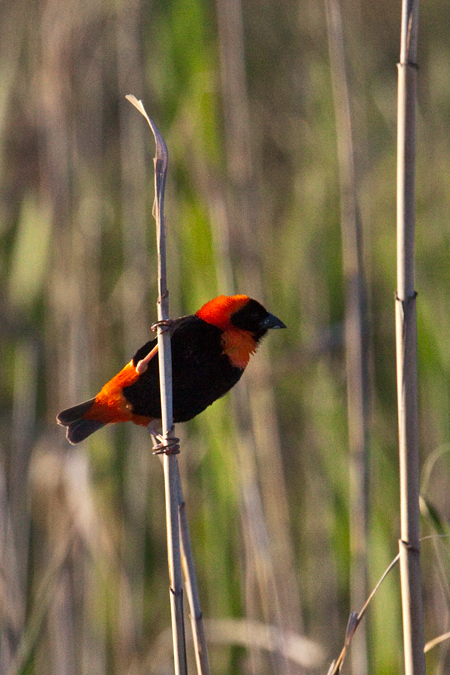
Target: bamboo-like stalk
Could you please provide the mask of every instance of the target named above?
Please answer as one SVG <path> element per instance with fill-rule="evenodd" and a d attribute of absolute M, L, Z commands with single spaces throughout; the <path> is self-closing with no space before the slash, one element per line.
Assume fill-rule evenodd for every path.
<path fill-rule="evenodd" d="M 185 584 L 190 610 L 190 616 L 197 670 L 198 675 L 210 675 L 209 660 L 208 656 L 206 638 L 196 578 L 194 559 L 191 544 L 190 534 L 180 477 L 177 462 L 176 466 L 178 495 L 179 520 L 181 543 L 182 562 L 184 572 Z"/>
<path fill-rule="evenodd" d="M 74 542 L 75 530 L 71 525 L 53 552 L 37 591 L 36 598 L 25 629 L 23 633 L 12 662 L 6 674 L 11 675 L 20 675 L 25 671 L 28 661 L 31 657 L 40 635 L 44 621 L 54 601 L 56 593 L 56 587 L 60 580 L 62 571 Z"/>
<path fill-rule="evenodd" d="M 367 377 L 368 369 L 366 291 L 363 262 L 362 231 L 356 196 L 357 189 L 349 87 L 346 65 L 341 9 L 339 0 L 326 0 L 327 26 L 335 115 L 339 172 L 342 245 L 345 282 L 345 337 L 350 465 L 350 541 L 351 553 L 350 592 L 352 608 L 362 606 L 367 593 L 367 553 L 368 491 L 368 381 Z M 362 675 L 367 672 L 367 630 L 365 622 L 352 643 L 352 675 Z"/>
<path fill-rule="evenodd" d="M 194 647 L 197 671 L 198 675 L 210 675 L 209 661 L 203 617 L 201 609 L 195 569 L 195 563 L 191 544 L 190 533 L 178 464 L 177 462 L 176 467 L 176 474 L 178 498 L 178 507 L 182 565 L 184 576 L 185 586 L 189 604 L 192 635 Z"/>
<path fill-rule="evenodd" d="M 425 675 L 423 606 L 420 561 L 419 485 L 418 422 L 417 387 L 417 350 L 416 295 L 414 285 L 414 201 L 417 68 L 418 0 L 402 0 L 402 11 L 400 62 L 398 66 L 398 130 L 397 163 L 397 285 L 396 308 L 397 380 L 398 396 L 401 518 L 400 563 L 403 621 L 405 675 Z"/>
<path fill-rule="evenodd" d="M 146 129 L 125 101 L 119 108 L 122 229 L 123 261 L 122 294 L 123 340 L 125 355 L 134 353 L 136 344 L 143 344 L 149 339 L 148 304 L 149 257 L 147 247 L 147 200 L 146 189 L 147 177 L 144 136 Z M 146 523 L 149 500 L 148 479 L 150 465 L 147 446 L 142 443 L 141 430 L 130 424 L 127 432 L 128 450 L 125 457 L 124 478 L 124 495 L 125 513 L 123 533 L 123 560 L 125 573 L 121 575 L 119 624 L 121 648 L 120 655 L 126 662 L 133 650 L 142 645 L 145 586 L 145 553 Z M 130 87 L 134 91 L 142 91 L 143 70 L 140 34 L 142 27 L 142 3 L 138 0 L 118 1 L 116 18 L 117 66 L 119 92 L 125 94 Z M 130 612 L 122 611 L 122 604 L 127 602 L 128 582 L 132 593 L 133 623 L 129 624 Z"/>
<path fill-rule="evenodd" d="M 166 501 L 166 513 L 171 610 L 174 654 L 175 675 L 187 675 L 187 667 L 184 622 L 180 540 L 178 513 L 178 464 L 176 455 L 165 452 L 163 459 Z M 138 109 L 147 121 L 154 135 L 156 144 L 156 154 L 154 162 L 155 172 L 155 198 L 153 212 L 156 221 L 158 266 L 158 296 L 157 309 L 159 322 L 169 321 L 169 295 L 167 287 L 166 258 L 166 243 L 164 209 L 164 195 L 168 158 L 168 152 L 165 142 L 156 126 L 147 114 L 142 103 L 129 94 L 126 98 Z M 172 371 L 170 333 L 159 324 L 158 329 L 158 347 L 161 400 L 162 433 L 163 441 L 169 445 L 174 442 L 172 387 Z"/>
<path fill-rule="evenodd" d="M 244 588 L 246 593 L 246 617 L 254 619 L 259 618 L 261 609 L 266 622 L 281 629 L 300 630 L 302 622 L 292 543 L 289 528 L 289 511 L 282 457 L 280 436 L 272 392 L 272 375 L 266 349 L 263 345 L 244 382 L 231 393 L 237 426 L 237 470 L 245 547 L 246 577 Z M 262 299 L 264 286 L 258 247 L 264 219 L 258 194 L 252 147 L 252 130 L 245 57 L 244 20 L 241 0 L 216 0 L 217 9 L 221 80 L 221 93 L 223 104 L 228 188 L 223 199 L 224 216 L 220 223 L 215 218 L 215 239 L 219 249 L 217 259 L 218 281 L 225 284 L 226 292 L 244 291 L 253 297 Z M 295 672 L 281 648 L 271 652 L 272 669 L 279 673 Z M 251 649 L 250 661 L 255 672 L 261 669 L 259 650 Z M 233 268 L 226 267 L 228 259 L 236 261 Z M 211 193 L 207 187 L 208 201 L 212 204 Z"/>

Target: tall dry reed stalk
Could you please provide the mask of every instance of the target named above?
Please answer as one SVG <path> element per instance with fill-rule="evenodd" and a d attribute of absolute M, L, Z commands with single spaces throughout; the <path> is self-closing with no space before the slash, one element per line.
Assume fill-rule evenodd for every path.
<path fill-rule="evenodd" d="M 198 675 L 210 675 L 209 660 L 204 625 L 199 596 L 196 578 L 195 567 L 185 503 L 181 486 L 181 479 L 178 470 L 178 464 L 176 465 L 177 477 L 178 500 L 180 535 L 182 559 L 185 580 L 185 584 L 190 610 L 191 624 L 197 670 Z"/>
<path fill-rule="evenodd" d="M 401 536 L 399 543 L 403 620 L 405 675 L 425 675 L 423 604 L 420 561 L 418 420 L 417 385 L 417 348 L 416 295 L 414 283 L 415 183 L 415 156 L 417 69 L 418 0 L 403 0 L 402 9 L 400 62 L 398 66 L 398 135 L 397 158 L 397 280 L 396 313 L 397 375 L 400 466 Z"/>
<path fill-rule="evenodd" d="M 241 521 L 243 525 L 246 566 L 246 617 L 255 620 L 259 618 L 261 610 L 265 622 L 282 630 L 302 631 L 302 621 L 298 581 L 296 577 L 294 551 L 289 529 L 290 517 L 283 463 L 281 438 L 272 390 L 273 376 L 266 346 L 262 346 L 244 382 L 231 394 L 237 427 L 236 457 L 240 496 Z M 217 251 L 218 282 L 225 285 L 226 292 L 245 292 L 256 298 L 264 298 L 264 276 L 262 268 L 260 243 L 270 227 L 265 223 L 254 158 L 253 132 L 245 50 L 245 38 L 243 8 L 240 0 L 217 0 L 221 88 L 224 119 L 224 136 L 227 186 L 217 200 L 223 205 L 222 218 L 212 218 Z M 273 671 L 280 673 L 297 673 L 296 667 L 286 658 L 286 651 L 278 643 L 274 632 L 271 656 Z M 262 667 L 260 651 L 255 642 L 249 652 L 252 672 L 260 672 Z"/>
<path fill-rule="evenodd" d="M 123 273 L 121 285 L 121 296 L 124 354 L 134 353 L 136 344 L 144 344 L 148 339 L 149 332 L 148 311 L 148 294 L 151 268 L 147 243 L 147 171 L 145 159 L 144 125 L 127 102 L 123 100 L 119 108 L 122 239 L 123 253 Z M 125 456 L 124 477 L 124 518 L 123 541 L 124 572 L 121 576 L 120 600 L 123 606 L 127 593 L 127 583 L 132 594 L 133 614 L 133 625 L 126 623 L 127 612 L 120 611 L 120 639 L 125 653 L 131 654 L 136 645 L 142 647 L 144 636 L 146 519 L 149 507 L 149 481 L 150 459 L 139 430 L 133 424 L 126 432 L 129 449 Z M 143 56 L 141 46 L 143 7 L 141 0 L 133 0 L 129 2 L 117 2 L 116 26 L 118 86 L 121 99 L 129 90 L 141 92 L 143 79 Z"/>
<path fill-rule="evenodd" d="M 166 246 L 164 208 L 164 195 L 168 158 L 167 147 L 161 135 L 153 122 L 148 116 L 142 103 L 132 96 L 127 96 L 128 100 L 138 109 L 147 121 L 154 135 L 156 143 L 155 172 L 155 199 L 153 212 L 156 220 L 157 232 L 158 274 L 158 347 L 161 389 L 162 431 L 163 459 L 166 496 L 166 508 L 171 609 L 175 667 L 175 675 L 187 673 L 187 668 L 183 605 L 182 570 L 183 565 L 190 612 L 196 662 L 198 675 L 210 675 L 208 654 L 195 571 L 195 567 L 177 457 L 169 448 L 178 445 L 174 435 L 172 404 L 172 385 L 170 331 L 164 330 L 164 323 L 170 324 L 169 314 L 166 263 Z"/>
<path fill-rule="evenodd" d="M 156 222 L 158 266 L 158 298 L 157 305 L 158 325 L 157 330 L 160 385 L 161 391 L 162 444 L 166 503 L 166 520 L 170 587 L 169 591 L 172 621 L 175 675 L 187 675 L 187 668 L 183 600 L 180 535 L 178 510 L 179 500 L 179 475 L 177 458 L 173 451 L 169 452 L 170 447 L 176 443 L 174 433 L 172 387 L 172 368 L 170 334 L 165 323 L 169 322 L 169 294 L 167 286 L 166 245 L 164 210 L 164 201 L 165 185 L 168 161 L 168 152 L 164 140 L 156 126 L 148 116 L 142 103 L 133 96 L 127 96 L 128 100 L 138 109 L 147 121 L 155 137 L 156 151 L 154 162 L 155 188 L 155 198 L 153 212 Z"/>
<path fill-rule="evenodd" d="M 366 285 L 364 272 L 362 230 L 357 201 L 357 187 L 349 83 L 347 73 L 340 0 L 326 0 L 327 25 L 335 116 L 338 155 L 343 263 L 345 282 L 345 346 L 350 462 L 350 543 L 351 551 L 350 592 L 352 609 L 363 606 L 367 593 L 367 552 L 368 502 L 368 437 L 369 397 L 368 393 L 367 302 Z M 367 630 L 365 622 L 353 640 L 351 655 L 353 675 L 364 675 L 367 671 Z"/>

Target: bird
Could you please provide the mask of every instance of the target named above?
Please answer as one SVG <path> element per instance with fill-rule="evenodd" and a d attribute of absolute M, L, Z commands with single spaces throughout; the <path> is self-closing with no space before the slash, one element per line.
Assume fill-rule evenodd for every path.
<path fill-rule="evenodd" d="M 226 394 L 240 379 L 252 355 L 256 350 L 261 339 L 269 329 L 286 328 L 283 322 L 264 308 L 259 302 L 244 295 L 225 296 L 221 295 L 206 303 L 194 314 L 165 322 L 171 335 L 173 405 L 173 423 L 189 421 L 215 401 Z M 67 427 L 66 434 L 68 441 L 74 445 L 80 443 L 93 433 L 107 424 L 130 421 L 138 425 L 151 427 L 160 423 L 161 415 L 160 391 L 157 339 L 153 339 L 141 347 L 126 366 L 106 384 L 94 398 L 62 411 L 56 417 L 58 424 Z"/>

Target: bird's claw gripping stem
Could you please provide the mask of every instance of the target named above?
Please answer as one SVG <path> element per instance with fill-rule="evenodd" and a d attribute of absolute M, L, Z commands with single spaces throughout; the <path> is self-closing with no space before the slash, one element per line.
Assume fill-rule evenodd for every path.
<path fill-rule="evenodd" d="M 169 455 L 174 454 L 179 454 L 180 452 L 179 439 L 174 437 L 175 438 L 167 438 L 159 434 L 151 432 L 154 440 L 158 442 L 153 445 L 153 455 L 165 454 Z"/>
<path fill-rule="evenodd" d="M 148 364 L 158 351 L 158 345 L 156 345 L 147 355 L 145 358 L 140 360 L 136 365 L 136 372 L 140 375 L 144 373 L 148 369 Z M 155 333 L 158 329 L 158 327 L 163 327 L 161 333 L 171 329 L 174 323 L 174 321 L 170 319 L 158 321 L 151 325 L 151 330 Z"/>
<path fill-rule="evenodd" d="M 175 322 L 171 319 L 164 319 L 166 320 L 161 320 L 156 322 L 151 325 L 151 330 L 156 333 L 159 327 L 163 327 L 162 333 L 163 332 L 170 330 L 174 323 Z"/>

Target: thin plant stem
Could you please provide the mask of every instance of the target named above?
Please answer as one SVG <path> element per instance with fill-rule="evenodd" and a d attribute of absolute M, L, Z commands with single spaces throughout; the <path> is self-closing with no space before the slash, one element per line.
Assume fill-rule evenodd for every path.
<path fill-rule="evenodd" d="M 134 353 L 136 344 L 144 344 L 148 339 L 149 327 L 147 307 L 148 297 L 148 284 L 142 281 L 149 278 L 149 256 L 146 244 L 147 238 L 147 197 L 146 193 L 147 169 L 145 160 L 144 125 L 136 122 L 136 115 L 127 102 L 119 106 L 122 228 L 123 263 L 122 304 L 124 354 Z M 128 579 L 131 587 L 133 611 L 133 625 L 126 623 L 130 612 L 120 610 L 119 615 L 120 638 L 125 660 L 127 654 L 131 654 L 137 645 L 142 645 L 144 624 L 145 570 L 145 541 L 149 496 L 148 485 L 149 465 L 148 448 L 142 442 L 141 430 L 130 424 L 127 432 L 128 446 L 124 469 L 124 491 L 125 513 L 123 536 L 123 550 L 125 573 L 121 575 L 120 603 L 126 602 Z M 116 17 L 117 67 L 119 91 L 125 93 L 130 87 L 138 91 L 142 90 L 143 72 L 143 62 L 139 36 L 142 24 L 142 3 L 138 0 L 118 0 Z"/>
<path fill-rule="evenodd" d="M 400 550 L 400 568 L 402 603 L 405 675 L 425 675 L 423 606 L 420 559 L 419 490 L 418 415 L 417 392 L 417 341 L 416 296 L 414 284 L 414 255 L 415 201 L 414 197 L 417 76 L 418 0 L 402 0 L 402 11 L 400 62 L 398 66 L 397 208 L 397 281 L 396 314 L 397 374 L 400 470 L 401 529 Z"/>
<path fill-rule="evenodd" d="M 449 639 L 450 639 L 450 632 L 447 632 L 427 642 L 425 646 L 424 651 L 426 653 L 430 650 L 432 649 L 439 644 Z"/>
<path fill-rule="evenodd" d="M 63 539 L 55 549 L 47 567 L 36 594 L 36 599 L 33 605 L 32 611 L 28 620 L 26 629 L 23 633 L 13 661 L 8 669 L 8 675 L 20 675 L 24 672 L 38 642 L 45 619 L 55 595 L 55 588 L 74 542 L 75 530 L 70 526 Z"/>
<path fill-rule="evenodd" d="M 282 650 L 286 658 L 292 664 L 300 666 L 299 672 L 303 674 L 314 668 L 315 673 L 322 664 L 325 656 L 323 646 L 311 639 L 292 631 L 285 631 L 276 626 L 245 618 L 224 618 L 220 619 L 206 619 L 209 641 L 219 646 L 238 647 L 243 647 L 247 650 L 254 648 L 267 653 L 277 653 Z M 167 646 L 169 642 L 168 630 L 164 630 L 159 636 L 155 643 L 151 646 L 144 662 L 145 672 L 158 674 L 167 670 Z"/>
<path fill-rule="evenodd" d="M 328 671 L 327 675 L 338 675 L 341 671 L 347 652 L 353 637 L 364 616 L 371 601 L 386 577 L 397 563 L 400 557 L 398 553 L 383 573 L 376 585 L 368 597 L 359 613 L 351 612 L 348 621 L 344 645 L 338 659 L 332 662 Z"/>
<path fill-rule="evenodd" d="M 272 394 L 272 374 L 266 351 L 263 346 L 244 384 L 231 393 L 237 428 L 237 469 L 245 550 L 245 594 L 246 616 L 255 619 L 262 615 L 267 623 L 282 629 L 299 630 L 302 624 L 299 594 L 289 522 L 289 511 L 276 410 Z M 223 105 L 228 188 L 217 198 L 212 198 L 209 186 L 206 191 L 209 204 L 223 202 L 222 218 L 213 218 L 215 242 L 218 248 L 217 263 L 218 281 L 231 293 L 241 288 L 254 298 L 264 298 L 259 245 L 261 233 L 266 225 L 257 186 L 253 154 L 251 109 L 246 70 L 244 16 L 241 0 L 216 0 L 220 57 L 221 95 Z M 274 649 L 271 653 L 272 669 L 280 674 L 296 673 L 283 651 Z M 263 666 L 258 649 L 251 647 L 250 660 L 252 671 L 259 672 Z M 236 261 L 231 269 L 230 260 Z"/>
<path fill-rule="evenodd" d="M 341 227 L 345 284 L 345 346 L 350 462 L 350 535 L 351 557 L 350 584 L 351 607 L 361 606 L 367 594 L 367 552 L 368 494 L 368 435 L 369 397 L 368 393 L 367 306 L 363 259 L 362 231 L 357 202 L 357 189 L 349 85 L 347 74 L 340 0 L 326 0 L 327 26 L 335 116 L 338 156 L 340 192 Z M 351 655 L 353 675 L 362 675 L 367 672 L 367 638 L 365 624 L 354 641 Z"/>
<path fill-rule="evenodd" d="M 166 502 L 166 515 L 170 590 L 169 588 L 172 622 L 175 675 L 187 675 L 187 666 L 183 606 L 180 536 L 178 514 L 178 464 L 176 455 L 165 452 L 163 459 Z M 155 189 L 155 198 L 153 212 L 156 222 L 158 266 L 158 322 L 169 321 L 169 295 L 167 287 L 166 240 L 164 210 L 164 198 L 165 184 L 168 161 L 168 152 L 164 140 L 153 121 L 148 116 L 142 103 L 130 94 L 126 98 L 136 107 L 146 119 L 154 135 L 156 144 L 156 155 L 154 161 Z M 162 436 L 166 444 L 174 443 L 171 352 L 170 333 L 160 324 L 157 329 L 161 402 Z"/>
<path fill-rule="evenodd" d="M 198 675 L 210 675 L 210 671 L 203 617 L 201 609 L 196 576 L 194 560 L 186 511 L 186 507 L 182 491 L 181 481 L 177 465 L 176 464 L 178 495 L 179 523 L 180 528 L 182 563 L 184 572 L 185 584 L 190 610 L 190 615 L 194 646 L 197 670 Z"/>
<path fill-rule="evenodd" d="M 328 671 L 327 675 L 338 675 L 341 671 L 345 657 L 353 637 L 364 616 L 369 605 L 384 580 L 400 559 L 401 553 L 398 553 L 385 570 L 374 588 L 368 597 L 359 613 L 351 612 L 348 622 L 347 627 L 344 645 L 338 658 L 332 662 Z M 425 644 L 424 653 L 449 637 L 450 633 L 447 633 Z M 450 534 L 433 534 L 421 538 L 420 542 L 428 540 L 435 540 L 443 538 L 449 538 Z"/>

